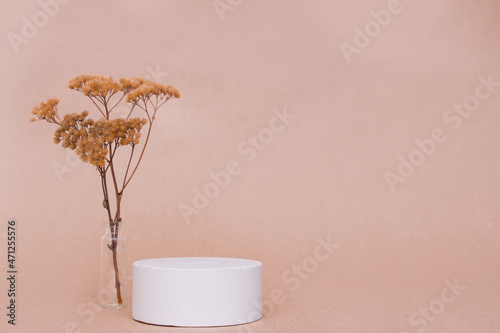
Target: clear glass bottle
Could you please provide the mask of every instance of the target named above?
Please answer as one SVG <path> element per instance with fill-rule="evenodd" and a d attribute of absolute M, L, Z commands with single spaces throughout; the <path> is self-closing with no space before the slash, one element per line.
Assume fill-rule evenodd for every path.
<path fill-rule="evenodd" d="M 125 270 L 126 255 L 125 250 L 126 238 L 123 231 L 124 222 L 106 222 L 104 225 L 105 230 L 104 234 L 101 238 L 101 270 L 100 287 L 97 298 L 103 308 L 123 308 L 127 306 L 124 297 L 124 291 L 125 281 L 127 277 Z"/>

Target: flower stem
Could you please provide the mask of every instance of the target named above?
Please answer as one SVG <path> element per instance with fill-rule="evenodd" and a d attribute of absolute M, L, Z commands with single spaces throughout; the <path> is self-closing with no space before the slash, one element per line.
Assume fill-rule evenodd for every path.
<path fill-rule="evenodd" d="M 113 163 L 113 158 L 111 148 L 109 152 L 110 156 L 109 164 L 113 182 L 115 192 L 116 200 L 116 214 L 113 222 L 110 222 L 112 244 L 111 244 L 110 248 L 112 251 L 114 272 L 115 278 L 115 284 L 117 296 L 118 305 L 121 306 L 123 302 L 121 294 L 121 286 L 119 274 L 117 255 L 117 247 L 119 226 L 119 222 L 121 222 L 120 210 L 122 194 L 118 190 L 118 186 L 114 168 Z M 115 147 L 119 144 L 115 141 Z"/>
<path fill-rule="evenodd" d="M 154 119 L 154 115 L 156 112 L 156 110 L 154 111 L 153 118 L 150 117 L 146 110 L 145 110 L 149 120 L 149 126 L 145 142 L 142 150 L 138 160 L 132 173 L 128 179 L 124 184 L 122 188 L 122 192 L 128 184 L 134 175 L 141 161 L 147 145 L 150 135 Z M 127 171 L 128 173 L 128 168 Z"/>
<path fill-rule="evenodd" d="M 110 248 L 112 251 L 114 272 L 115 278 L 115 287 L 116 289 L 118 306 L 123 306 L 123 301 L 121 293 L 121 286 L 119 273 L 117 255 L 117 251 L 119 227 L 119 222 L 110 222 L 111 236 L 112 242 Z"/>

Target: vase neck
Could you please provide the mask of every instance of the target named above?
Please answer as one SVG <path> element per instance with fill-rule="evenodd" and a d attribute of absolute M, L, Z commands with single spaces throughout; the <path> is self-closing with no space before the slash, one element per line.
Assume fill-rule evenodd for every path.
<path fill-rule="evenodd" d="M 105 232 L 107 234 L 115 234 L 119 232 L 121 233 L 123 230 L 124 225 L 123 221 L 119 222 L 105 222 L 103 226 L 104 226 Z"/>

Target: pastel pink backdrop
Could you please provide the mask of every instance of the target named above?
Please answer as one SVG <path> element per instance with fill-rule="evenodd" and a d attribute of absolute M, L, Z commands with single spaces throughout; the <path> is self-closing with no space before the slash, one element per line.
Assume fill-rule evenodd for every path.
<path fill-rule="evenodd" d="M 125 194 L 123 212 L 128 234 L 128 263 L 145 258 L 185 256 L 218 256 L 256 259 L 264 262 L 264 299 L 269 300 L 274 289 L 283 292 L 287 302 L 266 308 L 264 319 L 250 326 L 204 329 L 211 332 L 416 332 L 422 327 L 409 324 L 409 317 L 441 295 L 446 280 L 457 280 L 468 287 L 425 328 L 426 332 L 492 332 L 500 330 L 499 246 L 500 151 L 499 147 L 500 89 L 491 95 L 455 130 L 442 119 L 446 110 L 475 92 L 479 75 L 500 82 L 500 4 L 493 0 L 401 1 L 402 10 L 348 63 L 341 50 L 341 42 L 354 44 L 355 27 L 364 28 L 373 18 L 369 11 L 385 9 L 390 1 L 221 1 L 232 8 L 219 16 L 212 1 L 68 1 L 16 53 L 7 36 L 11 32 L 20 34 L 24 22 L 42 9 L 36 0 L 3 3 L 1 56 L 3 105 L 1 114 L 1 252 L 5 252 L 6 219 L 18 218 L 18 315 L 16 328 L 8 325 L 3 314 L 0 331 L 40 332 L 169 332 L 181 329 L 143 325 L 131 319 L 131 307 L 118 311 L 93 309 L 88 302 L 96 299 L 99 273 L 99 242 L 105 217 L 97 172 L 88 165 L 73 166 L 58 178 L 53 164 L 67 164 L 68 152 L 51 142 L 54 126 L 28 123 L 30 109 L 44 99 L 60 97 L 60 112 L 77 112 L 89 106 L 83 95 L 66 88 L 70 78 L 82 74 L 111 75 L 115 78 L 147 75 L 158 69 L 161 81 L 179 88 L 183 98 L 168 102 L 160 112 L 141 168 Z M 211 179 L 208 172 L 222 170 L 231 159 L 240 162 L 242 172 L 187 224 L 178 205 L 192 203 L 194 188 L 202 189 Z M 392 192 L 383 174 L 397 171 L 399 154 L 407 158 L 417 147 L 413 141 L 430 138 L 434 128 L 442 128 L 448 139 Z M 297 116 L 250 163 L 237 151 L 238 146 L 269 125 L 275 108 Z M 340 245 L 326 260 L 318 263 L 294 291 L 288 277 L 294 265 L 311 264 L 319 239 L 329 238 Z M 6 304 L 7 280 L 0 282 L 2 309 Z"/>

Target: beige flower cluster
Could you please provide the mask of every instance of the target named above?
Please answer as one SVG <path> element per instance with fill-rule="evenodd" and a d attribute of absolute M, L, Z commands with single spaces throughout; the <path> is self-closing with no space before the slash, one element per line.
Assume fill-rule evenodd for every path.
<path fill-rule="evenodd" d="M 136 102 L 141 99 L 148 99 L 154 96 L 161 98 L 165 97 L 169 98 L 171 97 L 180 98 L 180 93 L 174 87 L 150 81 L 143 78 L 123 78 L 118 81 L 120 82 L 115 82 L 112 77 L 108 76 L 81 75 L 72 79 L 69 83 L 69 88 L 80 91 L 87 96 L 95 97 L 99 96 L 105 98 L 108 96 L 120 91 L 128 95 L 124 98 L 128 102 Z"/>
<path fill-rule="evenodd" d="M 31 112 L 34 116 L 35 114 L 39 120 L 45 120 L 52 123 L 59 123 L 59 120 L 57 112 L 57 104 L 59 103 L 59 99 L 53 98 L 46 101 L 47 102 L 43 102 L 38 106 L 34 107 Z M 33 122 L 38 119 L 33 118 L 28 119 Z"/>
<path fill-rule="evenodd" d="M 149 81 L 142 79 L 133 79 L 121 79 L 120 82 L 122 86 L 126 89 L 130 89 L 130 92 L 126 95 L 125 100 L 128 102 L 136 103 L 140 100 L 146 101 L 155 96 L 161 99 L 166 97 L 167 99 L 172 97 L 179 98 L 180 94 L 175 88 L 171 86 Z"/>
<path fill-rule="evenodd" d="M 139 143 L 139 139 L 141 135 L 140 131 L 147 120 L 139 118 L 134 118 L 127 120 L 121 118 L 109 120 L 102 118 L 96 121 L 92 119 L 87 119 L 88 112 L 85 111 L 79 114 L 75 113 L 65 115 L 59 127 L 54 134 L 54 143 L 62 143 L 62 146 L 75 151 L 82 161 L 90 163 L 96 166 L 104 166 L 108 160 L 109 147 L 112 142 L 118 145 L 135 145 Z"/>
<path fill-rule="evenodd" d="M 109 94 L 118 92 L 118 91 L 122 90 L 120 84 L 114 81 L 112 77 L 108 76 L 103 76 L 81 75 L 70 80 L 68 87 L 75 90 L 80 91 L 87 96 L 93 96 L 95 97 L 100 96 L 104 98 Z"/>
<path fill-rule="evenodd" d="M 139 118 L 125 119 L 121 118 L 110 119 L 111 108 L 109 103 L 112 96 L 116 93 L 121 92 L 121 97 L 115 105 L 125 97 L 125 101 L 135 105 L 140 101 L 144 101 L 144 106 L 140 106 L 146 113 L 151 122 L 155 119 L 149 116 L 147 102 L 156 97 L 155 103 L 150 103 L 155 111 L 170 98 L 180 98 L 180 93 L 173 87 L 153 82 L 143 78 L 123 78 L 116 82 L 109 76 L 81 75 L 70 80 L 69 88 L 79 91 L 93 100 L 101 113 L 105 117 L 98 120 L 87 118 L 89 112 L 65 114 L 62 121 L 57 112 L 57 106 L 60 100 L 56 98 L 50 99 L 33 108 L 31 113 L 36 116 L 29 121 L 42 120 L 59 125 L 54 134 L 54 140 L 56 144 L 62 143 L 62 147 L 74 150 L 81 159 L 98 167 L 103 167 L 112 160 L 114 151 L 117 147 L 127 145 L 135 146 L 139 143 L 141 128 L 149 121 Z M 104 109 L 98 108 L 96 101 L 103 105 Z"/>

